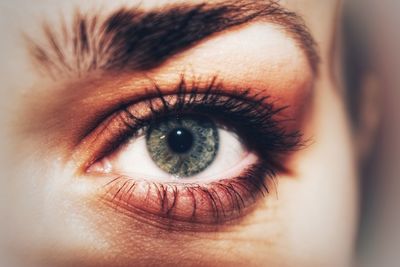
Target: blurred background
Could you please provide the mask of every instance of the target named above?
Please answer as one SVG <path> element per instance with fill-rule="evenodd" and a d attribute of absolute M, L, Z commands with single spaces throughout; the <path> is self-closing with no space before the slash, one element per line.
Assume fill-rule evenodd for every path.
<path fill-rule="evenodd" d="M 348 38 L 347 44 L 351 47 L 348 59 L 353 60 L 357 59 L 357 63 L 353 62 L 348 62 L 352 67 L 352 73 L 364 70 L 371 70 L 375 72 L 379 81 L 380 95 L 374 100 L 381 105 L 380 126 L 376 136 L 376 143 L 372 150 L 371 158 L 364 164 L 360 182 L 362 187 L 362 205 L 358 249 L 358 266 L 367 267 L 392 267 L 400 266 L 400 89 L 400 0 L 348 0 L 345 4 L 345 21 L 344 30 Z M 353 95 L 357 99 L 357 90 Z"/>

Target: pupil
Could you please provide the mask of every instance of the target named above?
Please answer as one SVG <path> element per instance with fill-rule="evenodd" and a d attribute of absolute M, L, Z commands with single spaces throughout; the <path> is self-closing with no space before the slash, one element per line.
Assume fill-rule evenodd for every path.
<path fill-rule="evenodd" d="M 191 148 L 193 144 L 193 134 L 188 130 L 184 128 L 176 128 L 169 133 L 167 138 L 168 144 L 171 150 L 176 153 L 184 153 L 188 152 Z"/>

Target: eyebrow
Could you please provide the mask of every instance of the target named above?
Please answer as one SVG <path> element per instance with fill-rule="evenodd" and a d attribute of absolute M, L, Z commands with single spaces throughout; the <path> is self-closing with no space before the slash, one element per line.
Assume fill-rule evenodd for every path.
<path fill-rule="evenodd" d="M 202 40 L 233 27 L 243 25 L 258 20 L 271 22 L 279 26 L 293 38 L 308 58 L 311 67 L 316 73 L 319 61 L 316 43 L 299 15 L 284 8 L 276 1 L 229 1 L 225 0 L 217 3 L 187 4 L 177 4 L 146 12 L 138 8 L 131 8 L 123 7 L 104 17 L 99 14 L 83 14 L 77 9 L 73 22 L 69 28 L 63 19 L 59 28 L 55 29 L 47 22 L 43 23 L 44 39 L 40 43 L 26 35 L 28 43 L 29 50 L 35 64 L 53 77 L 60 75 L 80 75 L 94 70 L 115 71 L 145 71 L 155 68 L 163 63 L 172 56 L 193 47 Z"/>

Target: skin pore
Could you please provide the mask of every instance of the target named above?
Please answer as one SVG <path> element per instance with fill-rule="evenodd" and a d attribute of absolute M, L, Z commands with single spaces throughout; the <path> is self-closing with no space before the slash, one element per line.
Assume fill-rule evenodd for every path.
<path fill-rule="evenodd" d="M 166 9 L 166 1 L 90 1 L 39 1 L 34 5 L 24 5 L 18 9 L 5 5 L 4 10 L 9 11 L 5 18 L 11 26 L 7 31 L 10 36 L 0 53 L 13 60 L 10 67 L 0 71 L 4 76 L 2 104 L 7 114 L 2 121 L 8 142 L 4 149 L 6 186 L 1 186 L 5 202 L 12 203 L 12 208 L 4 206 L 5 222 L 4 244 L 9 253 L 22 261 L 21 265 L 58 266 L 327 266 L 347 266 L 351 261 L 357 214 L 357 184 L 356 162 L 348 120 L 341 94 L 340 82 L 333 77 L 335 61 L 339 56 L 335 48 L 335 29 L 338 19 L 339 1 L 279 1 L 280 7 L 298 14 L 303 19 L 308 31 L 317 45 L 314 52 L 319 55 L 320 64 L 313 64 L 315 59 L 286 28 L 272 19 L 255 20 L 211 34 L 179 52 L 172 53 L 158 64 L 144 67 L 138 63 L 130 69 L 84 71 L 78 75 L 49 74 L 33 62 L 26 42 L 21 41 L 21 29 L 33 40 L 45 43 L 41 26 L 43 15 L 55 30 L 59 22 L 58 12 L 62 12 L 66 25 L 70 25 L 77 6 L 84 14 L 100 10 L 104 17 L 122 7 L 139 9 L 143 12 Z M 100 138 L 92 134 L 106 121 L 113 121 L 112 116 L 122 103 L 131 104 L 156 84 L 164 94 L 173 94 L 183 75 L 187 83 L 203 87 L 215 77 L 222 85 L 225 93 L 249 90 L 252 95 L 265 96 L 278 107 L 288 106 L 279 115 L 281 127 L 287 132 L 300 131 L 305 142 L 304 146 L 291 152 L 280 161 L 287 171 L 278 171 L 270 186 L 270 192 L 256 201 L 238 220 L 209 227 L 176 226 L 174 221 L 168 221 L 173 227 L 160 227 L 165 222 L 157 217 L 143 217 L 104 203 L 102 187 L 113 179 L 109 175 L 89 174 L 84 169 L 94 162 L 93 148 Z M 178 5 L 194 5 L 203 2 L 193 1 L 167 1 Z M 218 1 L 204 1 L 210 6 Z"/>

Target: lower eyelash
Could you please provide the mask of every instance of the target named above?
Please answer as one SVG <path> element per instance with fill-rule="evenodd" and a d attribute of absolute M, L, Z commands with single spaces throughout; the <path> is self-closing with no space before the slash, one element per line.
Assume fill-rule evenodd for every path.
<path fill-rule="evenodd" d="M 103 198 L 105 202 L 117 209 L 121 210 L 129 216 L 138 217 L 154 224 L 160 227 L 172 230 L 176 227 L 182 230 L 182 227 L 192 230 L 196 225 L 203 228 L 207 226 L 215 226 L 223 224 L 227 224 L 240 218 L 249 212 L 257 199 L 269 193 L 271 185 L 275 175 L 271 168 L 260 162 L 260 163 L 249 167 L 243 174 L 238 177 L 220 180 L 206 185 L 196 184 L 162 184 L 146 181 L 140 181 L 130 178 L 122 176 L 115 178 L 111 182 L 104 186 L 106 192 Z"/>

